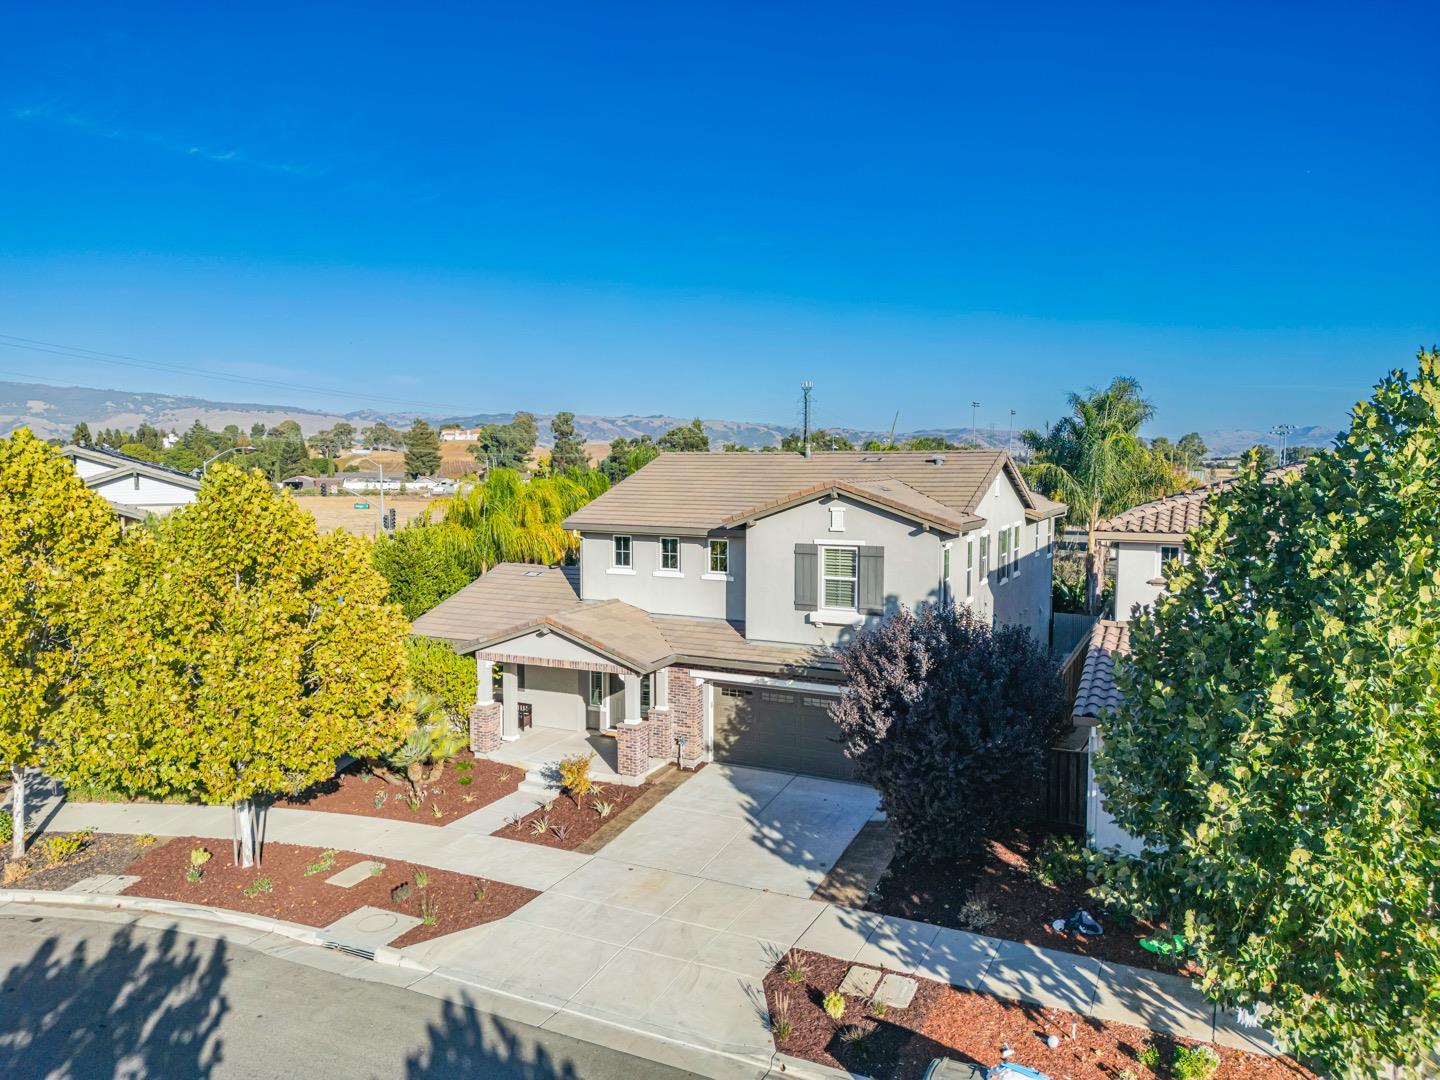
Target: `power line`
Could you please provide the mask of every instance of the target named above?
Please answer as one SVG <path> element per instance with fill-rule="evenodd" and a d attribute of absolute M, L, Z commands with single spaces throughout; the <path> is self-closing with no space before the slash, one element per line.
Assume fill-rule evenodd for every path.
<path fill-rule="evenodd" d="M 449 412 L 456 411 L 453 404 L 444 404 L 311 386 L 255 377 L 209 372 L 181 365 L 174 365 L 121 354 L 114 354 L 0 333 L 0 346 L 66 357 L 71 359 L 104 363 L 163 373 L 184 375 L 196 378 L 298 392 L 319 394 L 396 405 L 405 405 Z"/>

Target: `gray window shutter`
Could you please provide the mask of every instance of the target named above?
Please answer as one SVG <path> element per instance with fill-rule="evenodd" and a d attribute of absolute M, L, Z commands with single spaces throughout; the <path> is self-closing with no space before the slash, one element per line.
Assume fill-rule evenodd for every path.
<path fill-rule="evenodd" d="M 859 549 L 859 610 L 865 614 L 883 614 L 885 609 L 884 578 L 884 547 L 864 546 Z"/>
<path fill-rule="evenodd" d="M 796 543 L 794 550 L 794 610 L 807 611 L 816 611 L 818 606 L 818 550 L 816 545 Z"/>

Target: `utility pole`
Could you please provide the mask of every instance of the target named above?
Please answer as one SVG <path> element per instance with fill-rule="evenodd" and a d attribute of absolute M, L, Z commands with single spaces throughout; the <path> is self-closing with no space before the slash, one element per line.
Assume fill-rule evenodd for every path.
<path fill-rule="evenodd" d="M 1010 422 L 1009 430 L 1007 434 L 1007 454 L 1013 455 L 1014 450 L 1013 441 L 1016 410 L 1012 408 L 1009 410 Z"/>
<path fill-rule="evenodd" d="M 978 443 L 978 428 L 977 423 L 978 409 L 981 403 L 977 401 L 972 400 L 971 404 L 972 410 L 972 436 Z"/>
<path fill-rule="evenodd" d="M 807 380 L 801 383 L 803 420 L 802 433 L 802 454 L 807 458 L 811 457 L 810 437 L 811 415 L 811 399 L 814 382 Z"/>

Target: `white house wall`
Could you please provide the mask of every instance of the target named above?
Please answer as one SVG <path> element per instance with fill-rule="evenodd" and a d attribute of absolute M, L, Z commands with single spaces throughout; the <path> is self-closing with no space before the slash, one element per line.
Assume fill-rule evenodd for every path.
<path fill-rule="evenodd" d="M 1138 855 L 1144 847 L 1139 840 L 1118 826 L 1115 820 L 1105 808 L 1103 797 L 1097 784 L 1093 766 L 1094 756 L 1100 750 L 1102 743 L 1099 727 L 1091 729 L 1087 770 L 1087 832 L 1091 846 L 1100 851 L 1116 849 L 1125 854 Z"/>
<path fill-rule="evenodd" d="M 146 476 L 138 475 L 120 477 L 97 486 L 94 490 L 103 497 L 110 501 L 158 511 L 185 505 L 193 501 L 196 493 L 190 489 L 171 484 Z"/>
<path fill-rule="evenodd" d="M 566 661 L 599 664 L 613 664 L 613 661 L 556 633 L 536 631 L 490 646 L 490 650 L 508 656 L 533 658 L 538 664 L 547 661 Z"/>
<path fill-rule="evenodd" d="M 660 535 L 631 534 L 631 567 L 613 567 L 613 535 L 585 533 L 581 542 L 581 594 L 588 600 L 617 599 L 651 613 L 744 621 L 745 617 L 746 541 L 741 533 L 717 533 L 715 538 L 729 540 L 729 569 L 725 576 L 709 572 L 709 538 L 679 537 L 679 572 L 661 570 Z"/>
<path fill-rule="evenodd" d="M 1115 618 L 1125 620 L 1131 618 L 1136 605 L 1144 607 L 1152 604 L 1164 591 L 1163 587 L 1150 584 L 1152 580 L 1158 579 L 1161 573 L 1159 544 L 1116 543 L 1117 560 L 1115 602 Z"/>
<path fill-rule="evenodd" d="M 72 459 L 75 470 L 81 478 L 86 479 L 111 470 L 121 462 L 113 461 L 108 464 L 102 464 L 77 456 Z"/>
<path fill-rule="evenodd" d="M 586 724 L 586 692 L 590 678 L 589 672 L 525 665 L 525 689 L 516 689 L 516 701 L 532 705 L 533 726 L 578 731 L 584 731 Z"/>
<path fill-rule="evenodd" d="M 1002 471 L 975 511 L 986 520 L 986 527 L 990 532 L 990 568 L 983 600 L 995 625 L 1019 625 L 1027 627 L 1039 642 L 1048 645 L 1052 602 L 1053 563 L 1048 542 L 1041 542 L 1040 537 L 1047 524 L 1026 521 L 1024 505 L 1009 478 Z M 1010 579 L 1001 582 L 996 561 L 999 550 L 998 537 L 1001 531 L 1015 525 L 1020 527 L 1019 557 L 1012 563 Z"/>

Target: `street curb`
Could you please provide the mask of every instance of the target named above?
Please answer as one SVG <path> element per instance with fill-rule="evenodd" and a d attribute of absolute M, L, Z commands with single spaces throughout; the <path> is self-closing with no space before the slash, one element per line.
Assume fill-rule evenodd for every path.
<path fill-rule="evenodd" d="M 0 888 L 0 913 L 7 904 L 63 909 L 100 910 L 169 917 L 222 925 L 285 937 L 300 944 L 338 951 L 383 965 L 415 972 L 417 976 L 441 979 L 461 991 L 481 993 L 491 999 L 512 1000 L 530 1008 L 539 1006 L 553 1015 L 571 1016 L 585 1024 L 598 1026 L 628 1037 L 631 1045 L 623 1047 L 577 1036 L 582 1041 L 634 1054 L 637 1042 L 668 1047 L 683 1054 L 697 1056 L 724 1067 L 707 1075 L 730 1078 L 737 1075 L 736 1069 L 744 1069 L 757 1080 L 767 1076 L 795 1077 L 799 1080 L 820 1080 L 853 1074 L 813 1071 L 824 1067 L 774 1054 L 748 1056 L 688 1043 L 590 1015 L 543 1004 L 513 992 L 471 982 L 445 970 L 420 964 L 393 947 L 354 946 L 326 936 L 322 931 L 302 925 L 225 909 L 145 897 Z M 538 1023 L 510 1015 L 506 1018 L 546 1029 L 548 1022 Z M 658 1053 L 652 1060 L 665 1060 L 673 1055 Z M 697 1061 L 681 1066 L 693 1070 Z"/>

